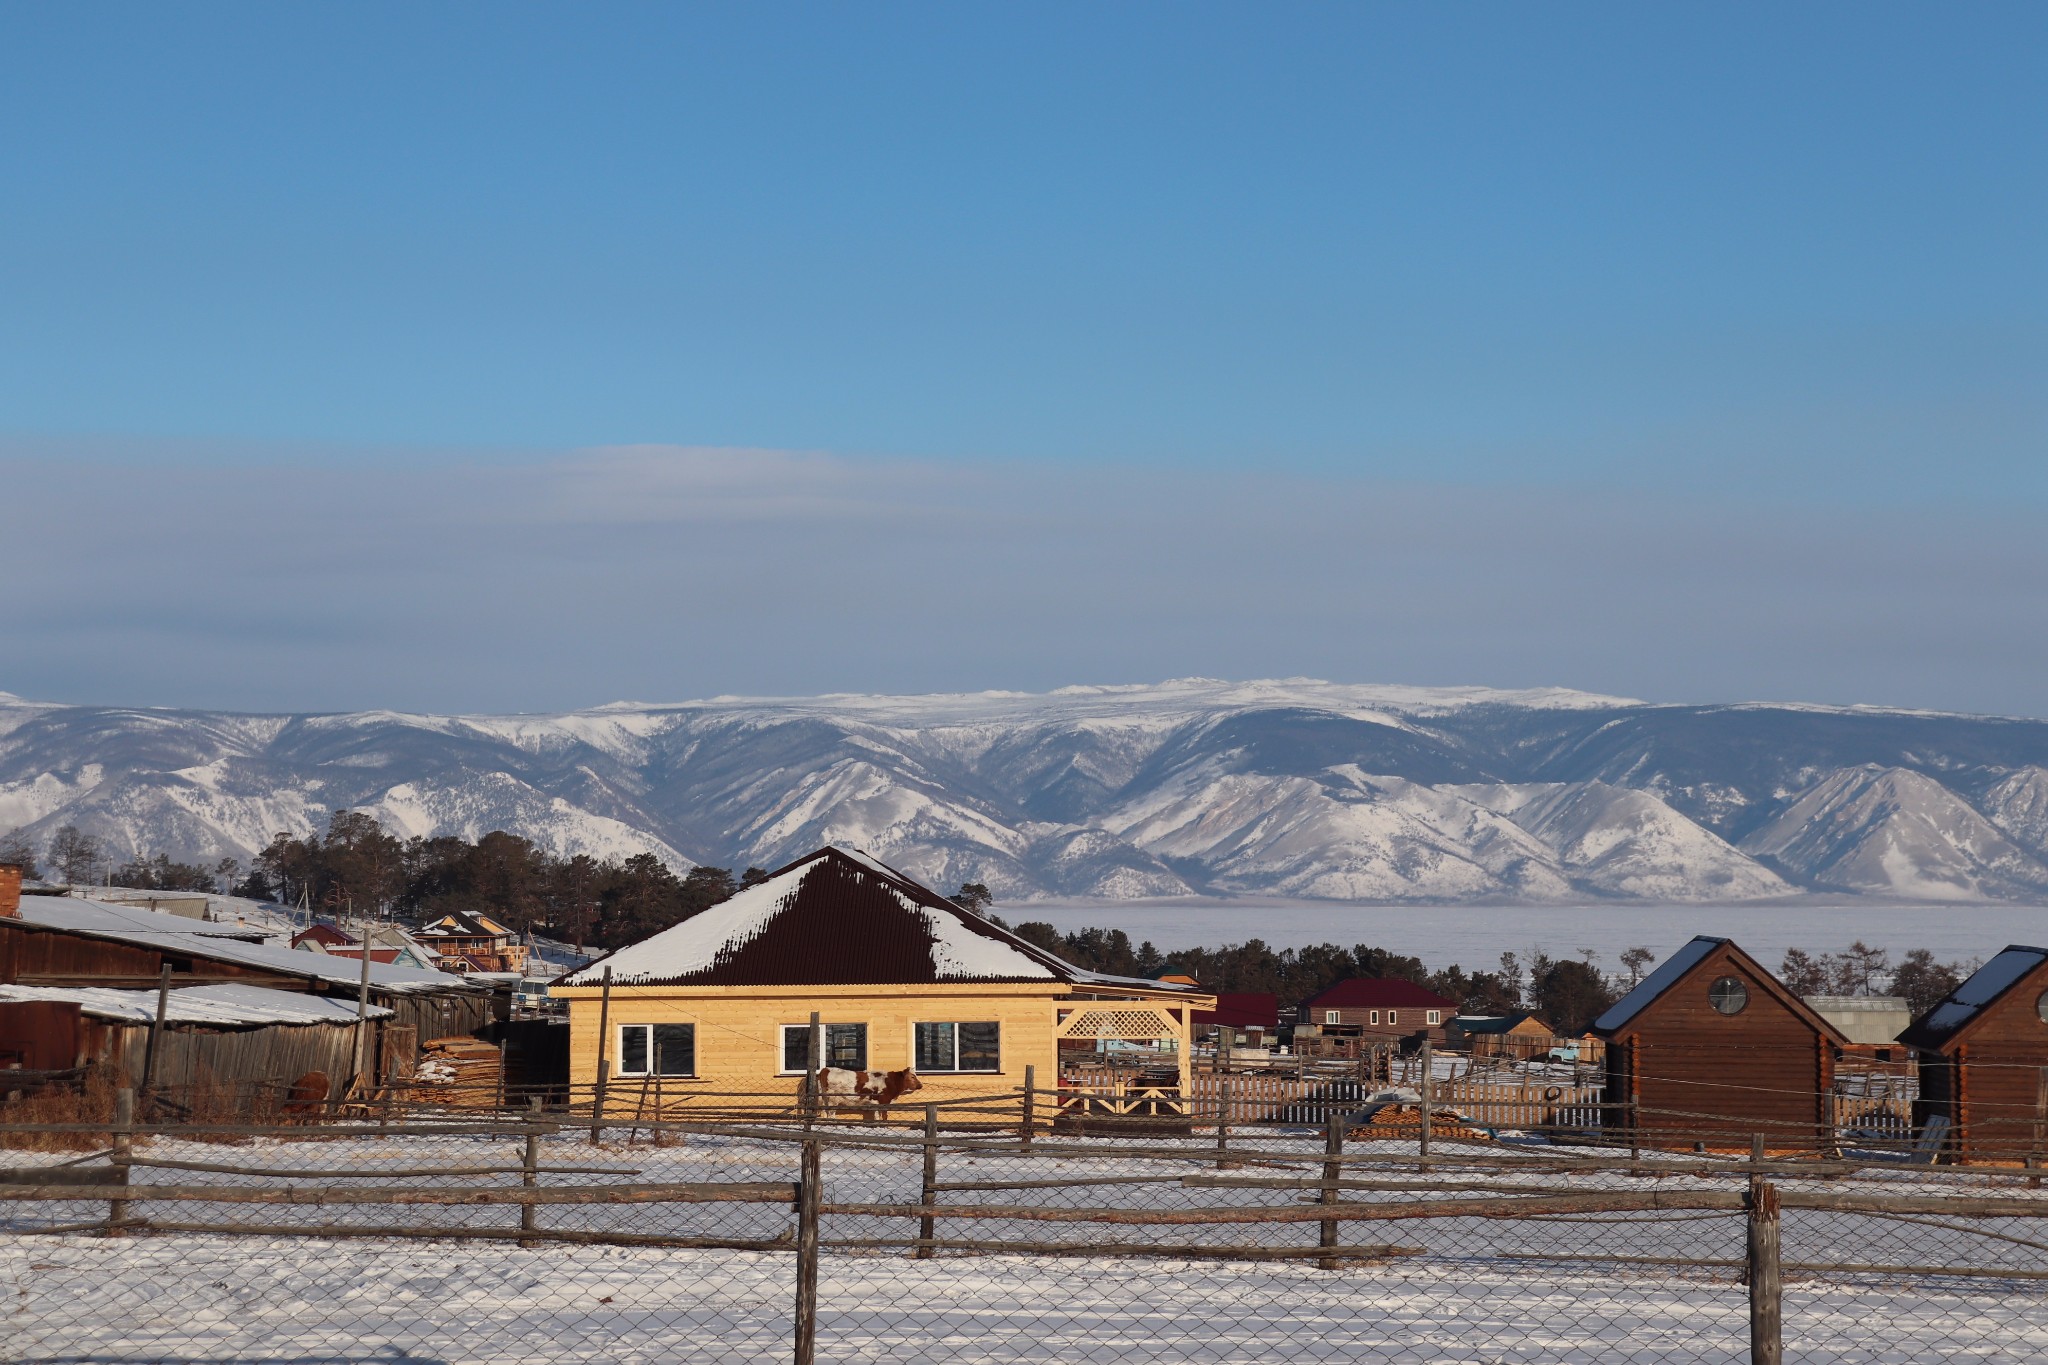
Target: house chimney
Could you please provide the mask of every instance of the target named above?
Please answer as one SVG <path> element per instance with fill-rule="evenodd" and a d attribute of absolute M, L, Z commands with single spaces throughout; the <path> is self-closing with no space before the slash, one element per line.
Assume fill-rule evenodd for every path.
<path fill-rule="evenodd" d="M 16 864 L 0 863 L 0 918 L 18 918 L 23 878 L 23 866 Z"/>

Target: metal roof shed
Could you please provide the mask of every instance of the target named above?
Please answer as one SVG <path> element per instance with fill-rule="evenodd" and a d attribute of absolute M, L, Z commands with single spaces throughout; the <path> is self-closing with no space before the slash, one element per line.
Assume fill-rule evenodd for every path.
<path fill-rule="evenodd" d="M 2042 1157 L 2048 1144 L 2048 949 L 2015 945 L 2000 952 L 1902 1033 L 1898 1041 L 1916 1050 L 1921 1091 L 1914 1118 L 1921 1126 L 1940 1116 L 1949 1124 L 1949 1152 L 1955 1160 L 1988 1162 Z"/>

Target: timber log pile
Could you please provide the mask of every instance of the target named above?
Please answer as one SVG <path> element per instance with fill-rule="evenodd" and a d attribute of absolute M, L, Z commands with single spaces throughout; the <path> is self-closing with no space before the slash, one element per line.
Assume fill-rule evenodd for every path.
<path fill-rule="evenodd" d="M 499 1102 L 502 1056 L 497 1046 L 471 1035 L 459 1035 L 435 1039 L 422 1045 L 411 1091 L 413 1099 L 424 1103 L 464 1108 L 496 1108 Z"/>

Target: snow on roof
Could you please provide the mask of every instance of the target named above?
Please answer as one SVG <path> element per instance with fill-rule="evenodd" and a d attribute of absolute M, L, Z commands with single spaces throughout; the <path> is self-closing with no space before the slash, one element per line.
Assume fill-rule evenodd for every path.
<path fill-rule="evenodd" d="M 1999 952 L 1900 1036 L 1902 1041 L 1916 1046 L 1939 1045 L 1975 1019 L 1987 1007 L 2048 959 L 2048 949 L 2014 944 Z"/>
<path fill-rule="evenodd" d="M 167 994 L 166 1023 L 226 1026 L 280 1024 L 351 1024 L 358 1018 L 354 1002 L 239 984 L 222 984 L 174 989 Z M 89 987 L 44 987 L 0 985 L 0 1002 L 51 1001 L 77 1003 L 87 1015 L 130 1023 L 151 1023 L 155 1017 L 157 991 Z M 374 1004 L 368 1008 L 368 1018 L 388 1018 L 394 1011 Z"/>
<path fill-rule="evenodd" d="M 1722 937 L 1698 936 L 1672 954 L 1625 996 L 1593 1022 L 1592 1028 L 1595 1033 L 1609 1033 L 1622 1027 L 1716 949 L 1730 941 Z"/>
<path fill-rule="evenodd" d="M 231 926 L 215 926 L 164 913 L 66 898 L 24 897 L 18 912 L 20 921 L 29 925 L 270 970 L 287 975 L 353 985 L 361 980 L 360 958 L 344 958 L 222 936 Z M 451 974 L 380 965 L 372 961 L 370 983 L 381 990 L 401 993 L 477 989 Z"/>
<path fill-rule="evenodd" d="M 608 966 L 614 984 L 767 985 L 904 984 L 977 981 L 1059 982 L 1152 990 L 1170 989 L 1155 982 L 1081 971 L 975 915 L 856 849 L 828 848 L 817 851 L 685 921 L 559 978 L 565 986 L 598 984 Z"/>

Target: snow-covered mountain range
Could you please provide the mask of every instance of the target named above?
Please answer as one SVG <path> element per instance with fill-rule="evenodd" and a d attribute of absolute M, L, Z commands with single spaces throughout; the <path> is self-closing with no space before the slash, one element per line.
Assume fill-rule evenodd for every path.
<path fill-rule="evenodd" d="M 1735 900 L 1794 896 L 1810 890 L 1954 900 L 2048 898 L 2048 722 L 1853 707 L 1656 705 L 1577 692 L 1185 680 L 1149 686 L 1065 688 L 1055 692 L 623 703 L 549 716 L 252 715 L 39 704 L 0 694 L 0 833 L 19 827 L 38 840 L 71 822 L 122 853 L 246 859 L 279 831 L 307 832 L 335 808 L 367 809 L 400 834 L 520 832 L 562 853 L 656 854 L 672 863 L 777 866 L 825 843 L 855 844 L 936 885 L 984 881 L 1003 902 L 1040 897 L 1268 896 L 1412 901 Z"/>

